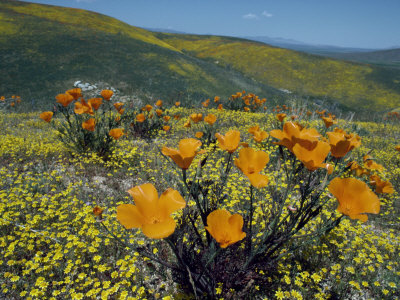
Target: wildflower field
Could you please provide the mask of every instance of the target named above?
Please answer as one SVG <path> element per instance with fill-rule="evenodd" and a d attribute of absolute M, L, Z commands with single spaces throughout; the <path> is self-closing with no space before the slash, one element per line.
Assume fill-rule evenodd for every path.
<path fill-rule="evenodd" d="M 47 112 L 18 113 L 18 106 L 24 102 L 2 97 L 0 110 L 0 298 L 11 299 L 360 299 L 400 299 L 400 120 L 396 112 L 382 117 L 381 122 L 362 122 L 336 117 L 328 112 L 294 105 L 270 107 L 268 101 L 245 91 L 234 94 L 228 99 L 207 99 L 195 108 L 182 108 L 178 102 L 167 106 L 161 99 L 140 107 L 128 106 L 108 89 L 89 99 L 77 88 L 58 95 Z"/>

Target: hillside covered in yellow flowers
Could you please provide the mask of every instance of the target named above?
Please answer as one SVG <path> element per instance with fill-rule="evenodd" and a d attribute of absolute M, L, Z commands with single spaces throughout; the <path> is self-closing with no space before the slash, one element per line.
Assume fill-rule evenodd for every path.
<path fill-rule="evenodd" d="M 156 33 L 132 26 L 107 16 L 83 10 L 5 0 L 0 0 L 0 50 L 3 58 L 0 62 L 2 77 L 0 94 L 11 93 L 37 98 L 44 103 L 53 95 L 60 92 L 77 80 L 92 82 L 107 82 L 127 94 L 175 99 L 181 97 L 192 103 L 214 95 L 229 96 L 230 91 L 245 89 L 272 99 L 296 96 L 312 99 L 322 99 L 337 103 L 350 110 L 388 111 L 400 107 L 400 71 L 366 64 L 347 62 L 274 47 L 242 39 L 225 37 Z"/>

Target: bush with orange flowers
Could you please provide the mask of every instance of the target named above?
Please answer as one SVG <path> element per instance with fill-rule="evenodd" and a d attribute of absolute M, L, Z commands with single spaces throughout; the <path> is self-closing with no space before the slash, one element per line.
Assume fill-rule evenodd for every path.
<path fill-rule="evenodd" d="M 85 154 L 92 151 L 102 158 L 107 160 L 115 146 L 116 142 L 122 135 L 122 128 L 116 128 L 122 126 L 120 117 L 123 113 L 123 103 L 112 103 L 110 99 L 114 93 L 110 90 L 103 90 L 99 96 L 95 98 L 85 99 L 80 88 L 73 88 L 62 94 L 57 94 L 54 112 L 44 112 L 40 114 L 40 118 L 49 123 L 57 130 L 59 138 L 71 153 Z M 53 118 L 62 116 L 56 120 Z"/>
<path fill-rule="evenodd" d="M 325 137 L 315 129 L 293 122 L 274 122 L 281 127 L 267 133 L 254 126 L 248 130 L 254 136 L 247 144 L 239 131 L 232 129 L 223 133 L 215 133 L 215 146 L 205 148 L 201 140 L 204 135 L 203 130 L 196 133 L 199 139 L 185 138 L 180 140 L 177 148 L 162 147 L 161 152 L 181 175 L 174 180 L 169 177 L 169 182 L 179 189 L 175 190 L 168 189 L 159 199 L 156 190 L 151 184 L 137 186 L 129 191 L 135 200 L 135 204 L 121 204 L 117 210 L 117 218 L 125 229 L 138 228 L 149 238 L 164 240 L 175 259 L 143 254 L 171 270 L 174 278 L 182 288 L 198 297 L 202 295 L 215 299 L 219 287 L 223 285 L 222 294 L 227 296 L 232 289 L 243 289 L 253 280 L 258 280 L 257 271 L 270 272 L 274 270 L 281 259 L 290 255 L 315 239 L 324 236 L 339 224 L 344 216 L 366 222 L 369 214 L 379 214 L 381 201 L 368 185 L 374 185 L 376 193 L 392 193 L 393 189 L 390 184 L 373 175 L 369 181 L 348 177 L 351 166 L 346 164 L 352 151 L 360 146 L 361 138 L 357 135 L 347 133 L 337 127 Z M 204 116 L 197 113 L 190 115 L 189 122 L 196 126 L 202 122 L 211 127 L 217 118 L 211 114 Z M 233 206 L 227 206 L 227 199 L 231 197 L 228 192 L 231 185 L 241 186 L 242 199 Z M 370 169 L 379 168 L 369 161 L 371 157 L 364 157 Z M 217 159 L 220 163 L 217 168 L 209 164 Z M 218 170 L 218 174 L 208 175 L 209 170 Z M 265 140 L 270 134 L 272 139 Z"/>
<path fill-rule="evenodd" d="M 22 101 L 20 96 L 13 95 L 9 97 L 4 96 L 0 96 L 0 112 L 1 110 L 6 111 L 10 111 L 17 112 L 21 111 L 21 103 Z"/>
<path fill-rule="evenodd" d="M 139 109 L 137 108 L 125 113 L 123 118 L 123 122 L 127 123 L 128 130 L 132 136 L 148 140 L 153 138 L 162 130 L 166 132 L 170 131 L 173 124 L 176 120 L 171 120 L 171 116 L 168 115 L 166 110 L 163 107 L 163 101 L 158 99 L 154 105 L 147 104 L 143 107 Z"/>

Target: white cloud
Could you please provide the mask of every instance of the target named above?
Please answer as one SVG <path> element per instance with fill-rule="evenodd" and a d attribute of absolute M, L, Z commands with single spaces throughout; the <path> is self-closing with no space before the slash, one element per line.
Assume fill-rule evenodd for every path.
<path fill-rule="evenodd" d="M 266 11 L 263 11 L 262 15 L 265 17 L 269 18 L 273 16 L 272 14 Z"/>
<path fill-rule="evenodd" d="M 245 19 L 258 19 L 258 16 L 252 13 L 248 13 L 248 14 L 241 16 Z"/>

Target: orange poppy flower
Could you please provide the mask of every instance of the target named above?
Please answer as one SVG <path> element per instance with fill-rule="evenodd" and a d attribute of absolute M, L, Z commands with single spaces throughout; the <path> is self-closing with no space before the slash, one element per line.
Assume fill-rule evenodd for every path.
<path fill-rule="evenodd" d="M 163 103 L 163 101 L 161 100 L 157 100 L 156 104 L 155 105 L 159 107 L 162 107 Z"/>
<path fill-rule="evenodd" d="M 359 177 L 365 174 L 368 174 L 369 172 L 369 171 L 362 168 L 357 162 L 353 161 L 347 164 L 348 168 L 350 165 L 350 168 L 353 173 L 354 174 Z"/>
<path fill-rule="evenodd" d="M 400 151 L 400 145 L 396 145 L 398 146 L 395 146 L 395 149 L 398 151 Z"/>
<path fill-rule="evenodd" d="M 5 96 L 1 96 L 0 99 L 0 101 L 5 101 Z"/>
<path fill-rule="evenodd" d="M 377 163 L 371 159 L 368 159 L 364 161 L 364 167 L 369 170 L 376 170 L 380 171 L 384 170 L 384 167 L 380 164 Z"/>
<path fill-rule="evenodd" d="M 219 96 L 215 96 L 214 98 L 214 102 L 217 103 L 220 99 L 220 97 Z"/>
<path fill-rule="evenodd" d="M 111 90 L 103 90 L 101 91 L 101 95 L 105 100 L 109 101 L 113 94 L 113 91 Z"/>
<path fill-rule="evenodd" d="M 163 146 L 162 151 L 163 154 L 170 157 L 180 168 L 185 170 L 188 169 L 193 160 L 196 155 L 198 150 L 202 144 L 200 141 L 192 138 L 188 138 L 186 139 L 182 139 L 179 143 L 179 150 L 174 149 Z"/>
<path fill-rule="evenodd" d="M 265 131 L 264 131 L 258 130 L 260 131 L 255 131 L 253 134 L 253 138 L 255 141 L 260 143 L 261 142 L 265 139 L 269 137 L 269 134 Z"/>
<path fill-rule="evenodd" d="M 329 175 L 333 173 L 334 169 L 334 166 L 332 164 L 326 163 L 325 166 L 326 171 L 327 169 L 327 174 Z"/>
<path fill-rule="evenodd" d="M 160 109 L 156 109 L 156 113 L 158 117 L 159 115 L 159 118 L 162 114 L 164 112 Z"/>
<path fill-rule="evenodd" d="M 332 126 L 332 125 L 337 123 L 337 121 L 332 119 L 331 117 L 321 117 L 325 124 L 326 128 L 328 128 Z"/>
<path fill-rule="evenodd" d="M 88 100 L 88 104 L 93 108 L 96 110 L 99 110 L 97 109 L 101 106 L 103 99 L 101 98 L 92 98 Z"/>
<path fill-rule="evenodd" d="M 283 126 L 283 130 L 272 130 L 270 133 L 271 136 L 281 141 L 277 142 L 273 142 L 276 144 L 281 145 L 287 147 L 291 152 L 295 142 L 293 141 L 293 137 L 298 136 L 300 133 L 301 128 L 296 123 L 290 122 L 286 122 Z"/>
<path fill-rule="evenodd" d="M 93 118 L 92 118 L 88 119 L 89 120 L 83 122 L 82 124 L 82 128 L 93 132 L 95 129 L 95 119 Z"/>
<path fill-rule="evenodd" d="M 195 123 L 196 123 L 200 122 L 203 118 L 203 115 L 199 113 L 200 114 L 192 114 L 190 115 L 190 119 Z"/>
<path fill-rule="evenodd" d="M 165 122 L 168 122 L 169 121 L 171 117 L 169 116 L 164 116 L 163 118 Z"/>
<path fill-rule="evenodd" d="M 215 115 L 214 114 L 210 114 L 205 117 L 204 118 L 204 122 L 208 123 L 209 125 L 213 125 L 216 121 L 217 119 Z"/>
<path fill-rule="evenodd" d="M 116 140 L 117 140 L 124 135 L 124 133 L 123 129 L 119 128 L 114 128 L 109 131 L 109 135 L 115 139 Z"/>
<path fill-rule="evenodd" d="M 191 126 L 190 120 L 187 120 L 184 124 L 183 126 L 186 128 L 190 128 Z"/>
<path fill-rule="evenodd" d="M 152 108 L 152 105 L 148 104 L 144 107 L 144 110 L 148 111 L 148 112 L 152 110 L 153 106 Z"/>
<path fill-rule="evenodd" d="M 86 102 L 82 97 L 81 102 L 75 102 L 74 112 L 77 114 L 80 114 L 87 113 L 91 115 L 94 115 L 93 109 L 89 103 L 86 103 Z"/>
<path fill-rule="evenodd" d="M 101 216 L 103 211 L 103 209 L 98 206 L 95 206 L 93 209 L 93 214 L 96 216 Z"/>
<path fill-rule="evenodd" d="M 196 132 L 195 135 L 195 137 L 199 139 L 203 137 L 204 133 L 202 132 Z"/>
<path fill-rule="evenodd" d="M 223 110 L 223 105 L 221 104 L 218 105 L 218 110 Z"/>
<path fill-rule="evenodd" d="M 145 117 L 144 114 L 141 113 L 141 114 L 136 115 L 136 121 L 140 123 L 141 123 L 145 121 Z"/>
<path fill-rule="evenodd" d="M 284 113 L 280 113 L 276 115 L 277 118 L 280 122 L 284 122 L 283 121 L 286 117 L 287 115 Z"/>
<path fill-rule="evenodd" d="M 124 104 L 125 103 L 119 102 L 115 103 L 113 105 L 118 112 L 120 109 L 121 109 Z"/>
<path fill-rule="evenodd" d="M 315 147 L 311 150 L 297 143 L 293 147 L 293 152 L 300 161 L 302 161 L 305 166 L 308 170 L 313 171 L 321 167 L 325 168 L 327 166 L 323 162 L 326 158 L 330 151 L 330 147 L 328 143 L 320 141 L 318 141 Z"/>
<path fill-rule="evenodd" d="M 207 101 L 202 102 L 203 107 L 208 107 L 210 100 L 210 99 L 205 100 Z"/>
<path fill-rule="evenodd" d="M 164 131 L 169 131 L 171 127 L 168 125 L 164 125 L 163 128 Z"/>
<path fill-rule="evenodd" d="M 352 178 L 346 178 L 342 179 L 337 177 L 332 180 L 328 186 L 328 190 L 336 197 L 339 203 L 337 210 L 341 213 L 348 216 L 353 219 L 358 219 L 364 222 L 369 219 L 366 213 L 378 214 L 380 210 L 380 201 L 376 194 L 372 192 L 365 182 Z"/>
<path fill-rule="evenodd" d="M 229 152 L 229 153 L 233 153 L 238 147 L 240 142 L 240 132 L 236 130 L 230 130 L 224 136 L 219 133 L 216 133 L 215 136 L 218 139 L 220 148 Z"/>
<path fill-rule="evenodd" d="M 292 122 L 286 122 L 283 126 L 283 130 L 272 130 L 270 133 L 271 136 L 280 140 L 279 142 L 275 142 L 273 143 L 287 147 L 291 152 L 294 145 L 298 143 L 303 147 L 307 148 L 308 150 L 312 150 L 317 144 L 320 135 L 314 128 L 308 129 L 302 128 L 299 124 Z"/>
<path fill-rule="evenodd" d="M 55 98 L 57 99 L 57 103 L 60 103 L 62 106 L 67 107 L 73 100 L 74 102 L 74 97 L 70 94 L 67 93 L 63 94 L 58 94 Z"/>
<path fill-rule="evenodd" d="M 249 107 L 245 107 L 243 108 L 245 112 L 251 111 L 250 110 L 250 108 Z"/>
<path fill-rule="evenodd" d="M 247 148 L 242 148 L 239 152 L 239 157 L 235 159 L 234 163 L 249 179 L 251 184 L 255 187 L 258 188 L 266 186 L 268 183 L 268 177 L 260 173 L 265 167 L 268 162 L 269 162 L 269 158 L 268 154 L 262 151 L 256 151 L 252 148 L 245 147 Z"/>
<path fill-rule="evenodd" d="M 260 131 L 259 125 L 257 125 L 250 127 L 248 130 L 248 131 L 250 134 L 254 134 L 255 132 Z"/>
<path fill-rule="evenodd" d="M 394 191 L 394 189 L 392 185 L 389 181 L 382 181 L 378 175 L 372 175 L 370 178 L 370 183 L 371 185 L 375 185 L 375 192 L 378 193 L 383 193 L 392 194 Z"/>
<path fill-rule="evenodd" d="M 176 101 L 178 102 L 175 102 L 175 106 L 177 107 L 180 106 L 181 102 L 180 101 Z"/>
<path fill-rule="evenodd" d="M 80 88 L 75 88 L 73 89 L 67 90 L 66 93 L 70 94 L 74 99 L 75 100 L 76 100 L 81 97 L 82 97 L 82 92 Z"/>
<path fill-rule="evenodd" d="M 348 152 L 361 145 L 361 139 L 358 135 L 348 134 L 343 130 L 338 128 L 335 128 L 334 132 L 327 132 L 328 138 L 329 136 L 329 141 L 331 148 L 331 153 L 333 157 L 339 158 L 344 157 Z"/>
<path fill-rule="evenodd" d="M 207 217 L 207 224 L 206 229 L 210 234 L 219 244 L 221 248 L 225 248 L 245 238 L 246 234 L 242 231 L 243 225 L 243 217 L 238 214 L 231 215 L 227 210 L 223 209 L 217 209 L 210 213 Z"/>
<path fill-rule="evenodd" d="M 248 132 L 253 135 L 254 140 L 257 142 L 261 142 L 269 136 L 269 134 L 267 132 L 263 131 L 261 131 L 258 125 L 257 125 L 248 129 Z"/>
<path fill-rule="evenodd" d="M 53 114 L 53 112 L 49 111 L 45 111 L 47 112 L 42 112 L 39 117 L 46 122 L 50 122 L 52 118 Z"/>
<path fill-rule="evenodd" d="M 178 120 L 182 117 L 178 114 L 176 115 L 174 115 L 174 119 L 177 120 Z"/>
<path fill-rule="evenodd" d="M 148 183 L 129 189 L 128 192 L 133 198 L 136 204 L 122 204 L 117 207 L 117 219 L 126 229 L 139 228 L 142 230 L 143 234 L 150 238 L 157 239 L 165 238 L 169 236 L 175 231 L 176 223 L 171 214 L 176 211 L 185 207 L 186 203 L 178 191 L 172 189 L 168 189 L 158 197 L 157 191 L 153 185 Z"/>

